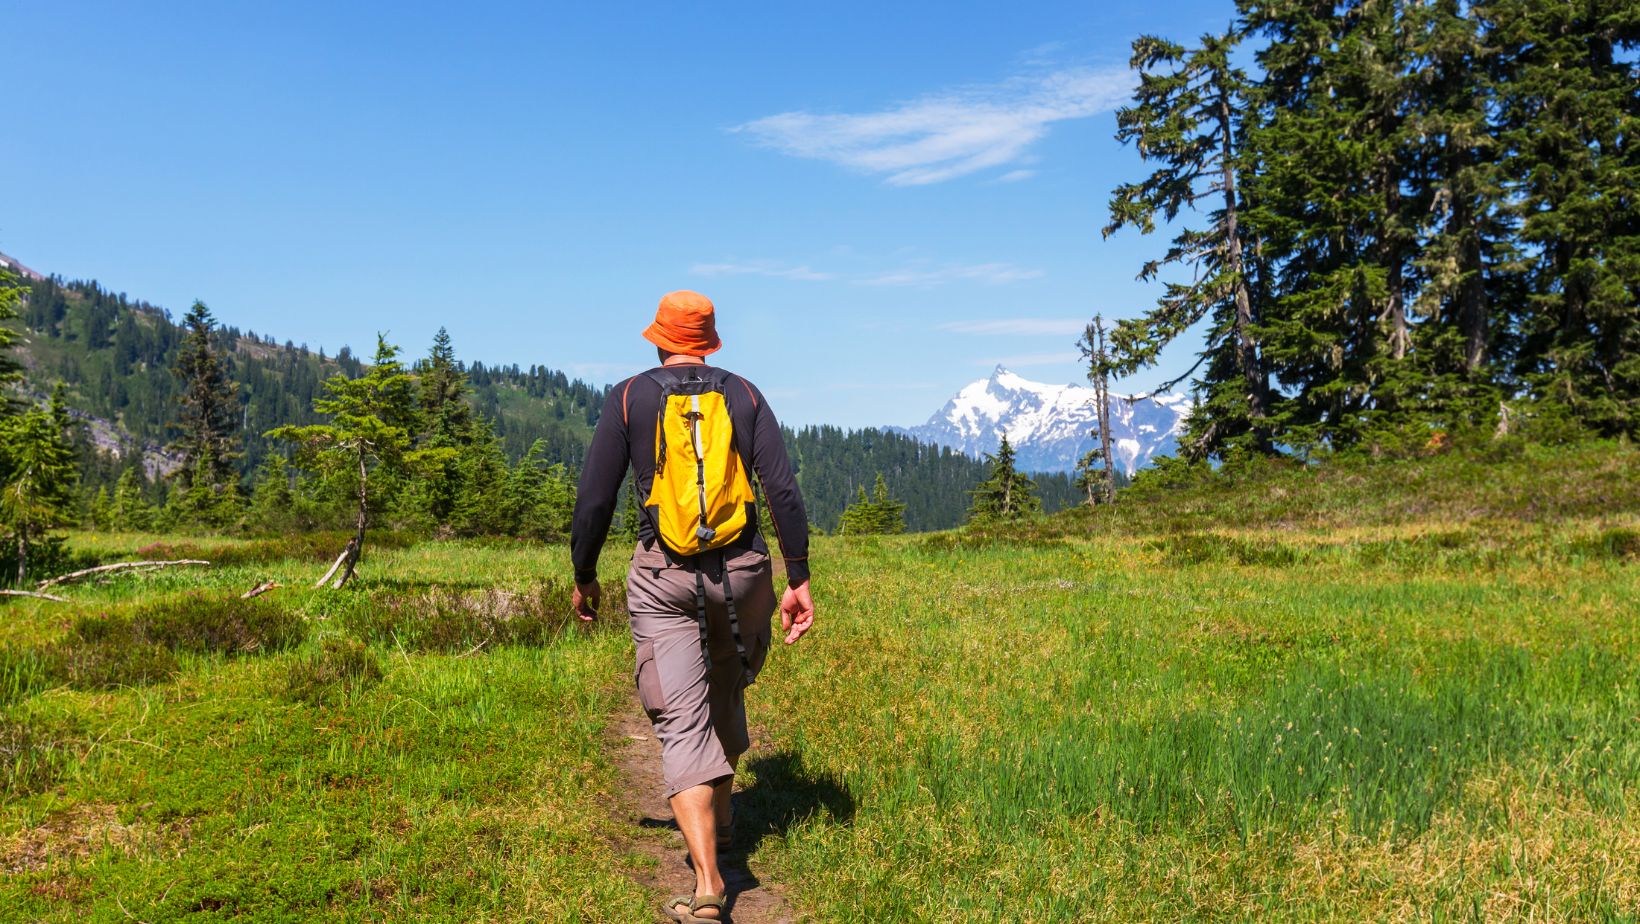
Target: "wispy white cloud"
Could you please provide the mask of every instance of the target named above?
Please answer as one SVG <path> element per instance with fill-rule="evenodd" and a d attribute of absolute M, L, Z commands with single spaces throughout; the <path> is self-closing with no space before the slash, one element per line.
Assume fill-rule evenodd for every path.
<path fill-rule="evenodd" d="M 989 367 L 1001 365 L 1011 369 L 1039 366 L 1080 363 L 1083 359 L 1079 353 L 1070 351 L 1025 354 L 1005 357 L 996 357 L 974 361 L 974 365 Z"/>
<path fill-rule="evenodd" d="M 795 264 L 771 260 L 732 260 L 722 262 L 693 264 L 689 269 L 690 274 L 710 277 L 721 276 L 752 275 L 798 281 L 821 281 L 838 280 L 867 286 L 908 286 L 931 287 L 958 282 L 973 282 L 996 285 L 1041 277 L 1044 271 L 1003 262 L 963 264 L 959 263 L 936 264 L 928 261 L 917 261 L 889 270 L 845 274 L 815 269 L 807 264 Z"/>
<path fill-rule="evenodd" d="M 938 329 L 961 334 L 982 335 L 1039 335 L 1070 336 L 1082 333 L 1089 322 L 1081 319 L 1008 318 L 1006 319 L 949 322 L 938 325 Z"/>
<path fill-rule="evenodd" d="M 1036 171 L 1031 169 L 1017 169 L 1004 174 L 997 178 L 997 182 L 1004 183 L 1011 183 L 1021 181 L 1029 178 L 1035 175 Z"/>
<path fill-rule="evenodd" d="M 1045 136 L 1053 123 L 1092 116 L 1116 108 L 1128 95 L 1134 79 L 1127 67 L 1063 69 L 1040 75 L 1016 77 L 994 85 L 966 87 L 924 97 L 872 113 L 828 114 L 799 110 L 767 116 L 733 127 L 762 145 L 789 155 L 829 161 L 867 173 L 884 176 L 887 184 L 903 186 L 931 184 L 1023 161 L 1030 147 Z M 1025 179 L 1028 174 L 1016 169 L 1007 175 L 1014 180 Z"/>
<path fill-rule="evenodd" d="M 753 275 L 802 281 L 823 281 L 835 278 L 833 273 L 817 271 L 806 265 L 792 265 L 761 260 L 757 261 L 708 263 L 696 263 L 688 269 L 691 274 L 704 276 Z"/>
<path fill-rule="evenodd" d="M 857 280 L 858 284 L 876 286 L 917 286 L 928 287 L 966 281 L 995 285 L 1037 278 L 1044 276 L 1043 270 L 1021 267 L 1008 263 L 983 263 L 979 264 L 946 264 L 938 266 L 910 266 L 871 275 Z"/>

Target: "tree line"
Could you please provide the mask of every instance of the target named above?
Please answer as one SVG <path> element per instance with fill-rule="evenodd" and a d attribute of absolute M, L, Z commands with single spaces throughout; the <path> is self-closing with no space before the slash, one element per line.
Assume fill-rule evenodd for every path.
<path fill-rule="evenodd" d="M 1621 0 L 1353 0 L 1322 4 L 1279 0 L 1238 0 L 1231 26 L 1186 44 L 1146 35 L 1132 45 L 1139 86 L 1117 117 L 1118 139 L 1134 147 L 1152 172 L 1113 191 L 1105 234 L 1166 228 L 1172 241 L 1138 272 L 1163 288 L 1154 308 L 1114 325 L 1101 359 L 1084 337 L 1094 375 L 1125 375 L 1150 365 L 1186 330 L 1204 323 L 1207 341 L 1189 377 L 1200 401 L 1180 448 L 1186 458 L 1221 460 L 1288 452 L 1413 450 L 1456 434 L 1528 429 L 1547 439 L 1580 433 L 1635 436 L 1640 424 L 1640 6 Z"/>
<path fill-rule="evenodd" d="M 382 340 L 373 356 L 360 358 L 345 347 L 333 357 L 219 324 L 206 306 L 196 302 L 177 323 L 163 310 L 98 286 L 49 278 L 1 283 L 11 313 L 29 333 L 30 382 L 0 342 L 13 410 L 36 408 L 45 416 L 26 417 L 37 437 L 55 432 L 58 477 L 43 494 L 55 497 L 21 536 L 47 557 L 62 550 L 49 528 L 72 525 L 111 530 L 282 532 L 321 529 L 358 530 L 360 521 L 433 535 L 503 535 L 557 538 L 566 530 L 576 473 L 605 392 L 541 367 L 523 370 L 458 361 L 447 331 L 439 331 L 425 356 L 405 366 L 397 347 Z M 943 528 L 962 522 L 973 486 L 987 477 L 988 463 L 886 431 L 809 427 L 785 433 L 816 529 L 840 530 L 851 499 L 874 477 L 899 529 Z M 1072 504 L 1076 490 L 1065 475 L 1041 476 L 1049 507 Z M 636 531 L 636 502 L 619 519 L 616 530 Z M 139 440 L 135 447 L 110 435 L 109 421 Z M 508 437 L 546 432 L 521 449 Z M 338 558 L 342 575 L 356 558 L 355 550 Z M 44 401 L 41 384 L 55 379 L 54 397 Z M 904 501 L 889 499 L 889 485 Z"/>

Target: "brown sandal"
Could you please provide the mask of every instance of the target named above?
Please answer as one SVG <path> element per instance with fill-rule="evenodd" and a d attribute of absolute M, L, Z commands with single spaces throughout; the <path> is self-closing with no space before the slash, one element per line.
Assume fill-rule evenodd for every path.
<path fill-rule="evenodd" d="M 727 921 L 725 916 L 727 900 L 724 895 L 708 895 L 704 896 L 678 895 L 667 900 L 661 907 L 662 912 L 671 920 L 680 924 L 722 924 Z M 699 917 L 694 913 L 705 908 L 711 908 L 717 911 L 717 917 Z M 687 907 L 681 913 L 676 910 L 679 905 Z"/>

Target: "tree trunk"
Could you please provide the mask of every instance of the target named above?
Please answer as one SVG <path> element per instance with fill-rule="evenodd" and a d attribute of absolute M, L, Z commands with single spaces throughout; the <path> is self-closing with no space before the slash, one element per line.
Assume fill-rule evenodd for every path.
<path fill-rule="evenodd" d="M 353 576 L 362 553 L 368 522 L 368 499 L 366 453 L 361 445 L 357 458 L 358 470 L 358 506 L 356 520 L 356 531 L 345 549 L 342 571 L 331 586 L 338 589 L 345 585 Z"/>
<path fill-rule="evenodd" d="M 1486 362 L 1489 333 L 1488 320 L 1483 292 L 1483 272 L 1480 235 L 1477 217 L 1473 213 L 1472 203 L 1463 195 L 1454 193 L 1451 221 L 1453 233 L 1457 234 L 1458 290 L 1456 294 L 1458 323 L 1464 338 L 1464 370 L 1471 375 L 1477 373 Z"/>
<path fill-rule="evenodd" d="M 1403 249 L 1398 234 L 1393 225 L 1401 207 L 1399 175 L 1392 162 L 1386 169 L 1383 181 L 1384 191 L 1385 222 L 1381 232 L 1383 236 L 1387 277 L 1387 301 L 1386 312 L 1390 325 L 1390 354 L 1394 360 L 1404 359 L 1410 342 L 1405 304 L 1405 286 L 1403 262 Z"/>
<path fill-rule="evenodd" d="M 1224 227 L 1227 250 L 1227 267 L 1234 275 L 1235 329 L 1237 360 L 1247 384 L 1249 413 L 1261 450 L 1268 450 L 1269 444 L 1266 428 L 1268 381 L 1263 372 L 1252 332 L 1253 317 L 1250 295 L 1238 226 L 1238 207 L 1233 156 L 1232 114 L 1228 87 L 1219 86 L 1219 114 L 1221 171 L 1224 201 Z"/>
<path fill-rule="evenodd" d="M 1102 318 L 1096 317 L 1095 322 L 1096 354 L 1095 399 L 1097 406 L 1100 449 L 1104 466 L 1104 482 L 1099 492 L 1106 503 L 1114 501 L 1114 473 L 1109 416 L 1108 374 Z"/>

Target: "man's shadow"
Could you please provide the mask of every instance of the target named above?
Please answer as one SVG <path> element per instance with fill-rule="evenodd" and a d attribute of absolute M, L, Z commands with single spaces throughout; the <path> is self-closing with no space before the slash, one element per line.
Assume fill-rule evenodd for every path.
<path fill-rule="evenodd" d="M 768 837 L 783 838 L 793 826 L 818 816 L 837 824 L 851 824 L 855 810 L 855 800 L 841 781 L 830 774 L 805 768 L 800 755 L 789 750 L 756 757 L 743 767 L 755 777 L 753 785 L 733 795 L 734 835 L 729 848 L 719 853 L 719 866 L 732 902 L 740 893 L 756 888 L 761 884 L 747 864 L 747 859 Z M 639 825 L 676 829 L 676 821 L 644 818 Z"/>

